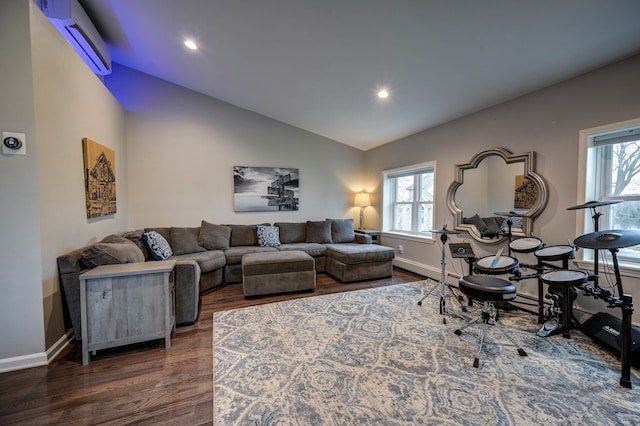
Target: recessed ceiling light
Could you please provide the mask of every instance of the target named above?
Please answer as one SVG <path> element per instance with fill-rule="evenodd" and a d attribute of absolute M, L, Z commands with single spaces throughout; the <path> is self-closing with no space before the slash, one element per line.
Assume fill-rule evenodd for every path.
<path fill-rule="evenodd" d="M 194 41 L 190 40 L 186 40 L 184 43 L 186 47 L 192 50 L 197 50 L 198 47 L 197 46 Z"/>
<path fill-rule="evenodd" d="M 388 98 L 389 94 L 386 90 L 382 89 L 377 94 L 378 97 L 382 99 L 384 99 Z"/>

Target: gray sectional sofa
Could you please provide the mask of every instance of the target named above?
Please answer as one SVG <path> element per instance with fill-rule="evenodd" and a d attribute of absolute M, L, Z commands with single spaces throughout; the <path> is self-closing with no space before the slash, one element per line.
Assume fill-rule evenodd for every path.
<path fill-rule="evenodd" d="M 79 340 L 81 335 L 80 312 L 79 276 L 87 270 L 103 264 L 127 263 L 160 260 L 155 249 L 146 237 L 153 233 L 161 235 L 168 245 L 162 254 L 176 260 L 175 279 L 175 308 L 176 322 L 179 326 L 196 322 L 199 310 L 199 294 L 222 284 L 242 283 L 242 258 L 244 254 L 293 250 L 305 252 L 314 259 L 316 272 L 329 274 L 344 283 L 389 277 L 392 273 L 392 262 L 395 253 L 392 248 L 371 244 L 371 236 L 355 233 L 352 219 L 328 219 L 324 221 L 289 222 L 255 225 L 213 224 L 203 220 L 200 227 L 170 227 L 148 228 L 111 235 L 95 244 L 75 250 L 59 257 L 57 262 L 65 299 L 75 336 Z"/>

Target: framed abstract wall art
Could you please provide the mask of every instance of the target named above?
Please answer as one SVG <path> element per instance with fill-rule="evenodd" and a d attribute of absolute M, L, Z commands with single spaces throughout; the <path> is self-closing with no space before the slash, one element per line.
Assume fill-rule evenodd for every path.
<path fill-rule="evenodd" d="M 233 166 L 234 184 L 234 211 L 239 212 L 294 211 L 299 209 L 299 169 L 290 168 Z"/>
<path fill-rule="evenodd" d="M 87 138 L 83 138 L 83 148 L 84 168 L 86 207 L 87 218 L 94 218 L 114 214 L 116 213 L 116 192 L 115 155 L 114 151 L 102 145 Z"/>

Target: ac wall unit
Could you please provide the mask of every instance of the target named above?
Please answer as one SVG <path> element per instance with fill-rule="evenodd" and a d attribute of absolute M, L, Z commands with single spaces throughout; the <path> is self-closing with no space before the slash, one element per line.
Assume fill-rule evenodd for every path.
<path fill-rule="evenodd" d="M 77 0 L 41 0 L 42 11 L 88 65 L 96 74 L 105 75 L 110 74 L 112 70 L 111 63 L 111 55 L 104 41 L 86 13 Z"/>

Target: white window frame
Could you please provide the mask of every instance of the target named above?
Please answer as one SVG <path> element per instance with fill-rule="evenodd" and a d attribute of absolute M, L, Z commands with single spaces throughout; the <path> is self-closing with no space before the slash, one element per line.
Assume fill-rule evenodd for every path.
<path fill-rule="evenodd" d="M 432 222 L 429 228 L 433 230 L 433 221 L 435 221 L 436 181 L 436 161 L 432 161 L 394 169 L 386 170 L 382 171 L 383 192 L 382 209 L 382 231 L 385 233 L 407 236 L 412 236 L 419 239 L 432 239 L 432 232 L 420 232 L 418 229 L 419 219 L 418 221 L 419 208 L 421 204 L 431 204 L 432 212 Z M 419 189 L 414 191 L 414 199 L 411 203 L 413 207 L 411 223 L 412 222 L 411 231 L 394 229 L 394 220 L 396 200 L 395 185 L 395 178 L 407 176 L 418 176 L 426 173 L 433 173 L 433 200 L 430 202 L 421 202 L 416 199 L 421 191 Z"/>
<path fill-rule="evenodd" d="M 599 136 L 628 129 L 640 127 L 640 118 L 636 119 L 583 130 L 579 131 L 578 179 L 578 197 L 579 203 L 593 200 L 595 191 L 594 185 L 588 183 L 588 173 L 590 169 L 588 150 L 594 145 L 594 140 Z M 576 222 L 576 236 L 583 235 L 594 231 L 591 209 L 584 209 L 582 214 L 578 215 Z M 640 269 L 640 259 L 629 258 L 623 255 L 619 255 L 619 259 L 624 266 L 636 271 Z M 606 206 L 600 206 L 597 211 L 602 214 L 599 223 L 599 230 L 604 230 L 608 229 L 608 216 L 610 207 Z M 594 258 L 593 253 L 595 251 L 588 249 L 578 250 L 578 260 L 592 263 Z M 640 197 L 620 197 L 616 196 L 615 199 L 640 199 Z"/>

